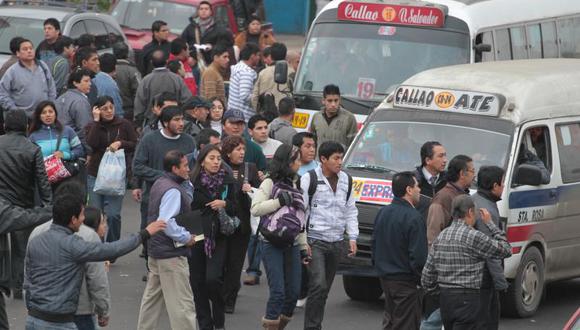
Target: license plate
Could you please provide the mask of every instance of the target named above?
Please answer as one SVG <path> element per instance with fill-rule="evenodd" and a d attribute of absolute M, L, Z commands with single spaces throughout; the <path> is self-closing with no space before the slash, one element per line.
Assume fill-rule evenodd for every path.
<path fill-rule="evenodd" d="M 308 125 L 310 114 L 306 113 L 295 113 L 293 118 L 292 125 L 292 126 L 296 128 L 305 129 Z"/>

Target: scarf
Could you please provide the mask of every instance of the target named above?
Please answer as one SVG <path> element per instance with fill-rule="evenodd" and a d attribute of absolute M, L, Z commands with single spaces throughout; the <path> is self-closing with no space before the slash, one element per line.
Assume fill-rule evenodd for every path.
<path fill-rule="evenodd" d="M 225 175 L 225 169 L 220 169 L 217 173 L 213 175 L 208 173 L 204 170 L 201 171 L 200 176 L 200 182 L 203 187 L 207 190 L 211 198 L 221 198 L 216 195 L 223 184 L 223 182 Z M 204 250 L 206 255 L 211 259 L 214 249 L 215 251 L 215 234 L 216 230 L 215 225 L 212 221 L 209 237 L 206 237 L 204 241 Z"/>
<path fill-rule="evenodd" d="M 214 24 L 214 18 L 213 16 L 204 20 L 200 19 L 199 18 L 198 24 L 200 28 L 201 35 L 204 35 L 208 29 L 210 29 Z"/>

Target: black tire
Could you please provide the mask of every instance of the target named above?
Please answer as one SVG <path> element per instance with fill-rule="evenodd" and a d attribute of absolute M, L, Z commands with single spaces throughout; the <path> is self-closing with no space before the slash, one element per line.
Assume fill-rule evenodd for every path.
<path fill-rule="evenodd" d="M 517 271 L 516 277 L 509 287 L 505 295 L 502 300 L 502 314 L 507 316 L 523 318 L 533 316 L 536 312 L 541 302 L 544 291 L 544 280 L 545 276 L 544 271 L 544 260 L 538 248 L 534 247 L 530 247 L 524 253 Z"/>
<path fill-rule="evenodd" d="M 378 278 L 370 277 L 349 276 L 343 275 L 343 283 L 344 289 L 348 297 L 354 300 L 359 301 L 374 301 L 378 300 L 381 296 L 383 292 Z"/>

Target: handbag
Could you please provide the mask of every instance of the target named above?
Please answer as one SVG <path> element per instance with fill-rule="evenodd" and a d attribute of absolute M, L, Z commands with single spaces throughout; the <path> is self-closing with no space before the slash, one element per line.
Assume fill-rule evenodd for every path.
<path fill-rule="evenodd" d="M 44 163 L 49 183 L 54 184 L 60 182 L 65 179 L 74 176 L 80 172 L 79 164 L 75 161 L 66 161 L 59 158 L 53 154 L 44 158 Z M 62 138 L 62 134 L 59 134 L 57 140 L 56 151 L 59 151 L 60 146 Z"/>
<path fill-rule="evenodd" d="M 218 216 L 220 229 L 220 233 L 226 236 L 232 235 L 237 229 L 240 225 L 240 219 L 236 216 L 229 216 L 226 212 L 224 208 L 218 209 Z M 228 187 L 226 184 L 226 188 L 222 194 L 222 199 L 225 200 L 228 192 Z"/>

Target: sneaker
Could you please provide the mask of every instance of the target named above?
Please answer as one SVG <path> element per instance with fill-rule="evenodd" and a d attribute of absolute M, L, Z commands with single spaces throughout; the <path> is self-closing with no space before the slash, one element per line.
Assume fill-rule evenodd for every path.
<path fill-rule="evenodd" d="M 303 308 L 305 306 L 307 299 L 308 298 L 305 298 L 297 300 L 296 307 L 299 308 Z"/>
<path fill-rule="evenodd" d="M 243 281 L 243 284 L 246 285 L 252 286 L 254 285 L 258 285 L 260 281 L 260 279 L 258 276 L 252 275 L 246 275 Z"/>

